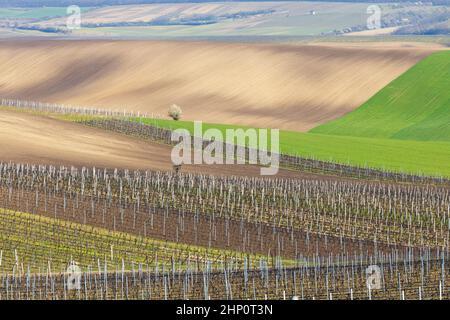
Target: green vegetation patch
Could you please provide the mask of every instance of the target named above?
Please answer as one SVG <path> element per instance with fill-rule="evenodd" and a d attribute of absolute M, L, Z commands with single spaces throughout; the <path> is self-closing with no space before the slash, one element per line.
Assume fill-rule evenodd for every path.
<path fill-rule="evenodd" d="M 359 108 L 343 117 L 313 129 L 310 133 L 364 137 L 427 141 L 450 141 L 450 51 L 441 51 L 431 55 L 420 62 L 380 91 Z"/>
<path fill-rule="evenodd" d="M 444 141 L 428 142 L 422 141 L 409 141 L 389 139 L 378 139 L 327 135 L 280 130 L 280 149 L 283 154 L 296 155 L 328 161 L 332 161 L 346 164 L 383 169 L 391 171 L 408 173 L 450 177 L 450 142 Z M 132 121 L 138 121 L 143 123 L 173 130 L 181 128 L 186 129 L 192 134 L 194 133 L 194 123 L 190 121 L 177 121 L 161 119 L 149 119 L 137 118 Z M 219 129 L 225 137 L 225 129 L 248 128 L 243 126 L 220 124 L 202 123 L 203 131 L 212 128 Z"/>

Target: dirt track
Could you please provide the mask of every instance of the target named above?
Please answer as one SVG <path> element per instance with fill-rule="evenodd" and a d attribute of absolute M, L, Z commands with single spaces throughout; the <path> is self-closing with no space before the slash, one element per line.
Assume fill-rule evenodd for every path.
<path fill-rule="evenodd" d="M 178 103 L 184 111 L 184 119 L 305 131 L 317 125 L 339 117 L 359 106 L 380 89 L 436 48 L 414 47 L 404 48 L 371 46 L 259 44 L 204 42 L 121 41 L 4 41 L 0 42 L 0 97 L 96 106 L 101 108 L 124 109 L 159 114 L 165 117 L 169 104 Z"/>

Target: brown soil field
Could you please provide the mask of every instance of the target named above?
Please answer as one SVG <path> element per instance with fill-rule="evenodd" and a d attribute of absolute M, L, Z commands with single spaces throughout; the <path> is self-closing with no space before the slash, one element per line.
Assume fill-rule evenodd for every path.
<path fill-rule="evenodd" d="M 12 161 L 32 163 L 42 163 L 72 165 L 78 166 L 89 165 L 112 167 L 139 168 L 170 169 L 170 164 L 166 147 L 158 144 L 148 145 L 137 142 L 122 136 L 82 126 L 77 124 L 60 121 L 46 117 L 37 116 L 25 113 L 19 113 L 1 110 L 0 115 L 0 160 L 5 161 Z"/>
<path fill-rule="evenodd" d="M 398 27 L 389 27 L 385 28 L 382 28 L 370 30 L 366 30 L 353 32 L 351 32 L 343 35 L 346 36 L 372 36 L 387 35 L 391 34 L 400 28 Z"/>
<path fill-rule="evenodd" d="M 175 103 L 183 107 L 183 119 L 305 131 L 354 110 L 379 90 L 414 64 L 437 48 L 417 47 L 402 47 L 327 45 L 270 44 L 172 41 L 8 41 L 0 41 L 0 97 L 116 109 L 124 109 L 156 114 L 165 117 L 170 104 Z"/>
<path fill-rule="evenodd" d="M 145 169 L 166 171 L 173 169 L 170 157 L 171 147 L 166 145 L 144 141 L 116 133 L 90 127 L 84 125 L 26 113 L 0 110 L 0 161 L 5 162 L 10 161 L 22 163 L 63 165 L 81 167 L 98 167 L 145 170 Z M 218 175 L 234 175 L 259 176 L 260 168 L 254 165 L 184 165 L 181 171 Z M 319 175 L 281 169 L 275 177 L 280 178 L 324 178 Z"/>

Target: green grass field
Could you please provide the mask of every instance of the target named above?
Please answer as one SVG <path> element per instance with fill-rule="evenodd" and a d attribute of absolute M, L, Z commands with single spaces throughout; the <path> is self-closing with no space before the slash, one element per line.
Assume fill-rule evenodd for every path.
<path fill-rule="evenodd" d="M 349 136 L 426 141 L 450 141 L 450 51 L 443 51 L 431 55 L 420 62 L 380 91 L 358 109 L 341 118 L 313 129 L 311 133 Z"/>
<path fill-rule="evenodd" d="M 426 141 L 409 141 L 390 139 L 379 139 L 328 135 L 280 130 L 280 148 L 282 153 L 293 155 L 299 155 L 317 159 L 361 166 L 366 166 L 400 172 L 450 177 L 450 142 L 438 141 L 434 142 Z M 137 121 L 142 121 L 147 124 L 160 126 L 171 130 L 181 128 L 187 129 L 192 135 L 194 131 L 193 121 L 178 121 L 159 119 L 133 119 Z M 225 135 L 225 129 L 248 128 L 248 127 L 220 124 L 202 123 L 203 131 L 212 128 L 218 129 Z"/>

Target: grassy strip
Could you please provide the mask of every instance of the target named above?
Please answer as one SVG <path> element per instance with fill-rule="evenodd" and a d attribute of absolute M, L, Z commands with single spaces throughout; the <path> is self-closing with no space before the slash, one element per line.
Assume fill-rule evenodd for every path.
<path fill-rule="evenodd" d="M 319 134 L 280 130 L 280 149 L 283 154 L 294 155 L 321 160 L 363 167 L 387 170 L 395 172 L 442 177 L 450 177 L 450 142 L 444 141 L 413 141 L 393 139 L 380 139 Z M 163 119 L 141 118 L 135 118 L 129 120 L 172 130 L 177 129 L 187 129 L 192 135 L 194 131 L 194 121 L 176 121 Z M 81 115 L 73 114 L 69 115 L 53 114 L 7 107 L 2 109 L 50 116 L 62 120 L 76 122 L 101 118 L 97 116 Z M 202 123 L 203 131 L 212 128 L 219 129 L 225 137 L 225 129 L 246 129 L 250 127 L 224 124 Z"/>
<path fill-rule="evenodd" d="M 450 142 L 437 142 L 411 141 L 388 139 L 379 139 L 339 136 L 319 134 L 280 130 L 280 148 L 282 153 L 292 155 L 299 155 L 305 157 L 359 166 L 376 168 L 385 170 L 423 175 L 450 177 Z M 176 121 L 160 119 L 149 119 L 137 118 L 132 120 L 173 130 L 181 128 L 186 129 L 193 134 L 195 125 L 190 121 Z M 220 124 L 203 123 L 203 131 L 212 128 L 219 129 L 225 137 L 225 129 L 249 128 L 244 126 Z"/>

